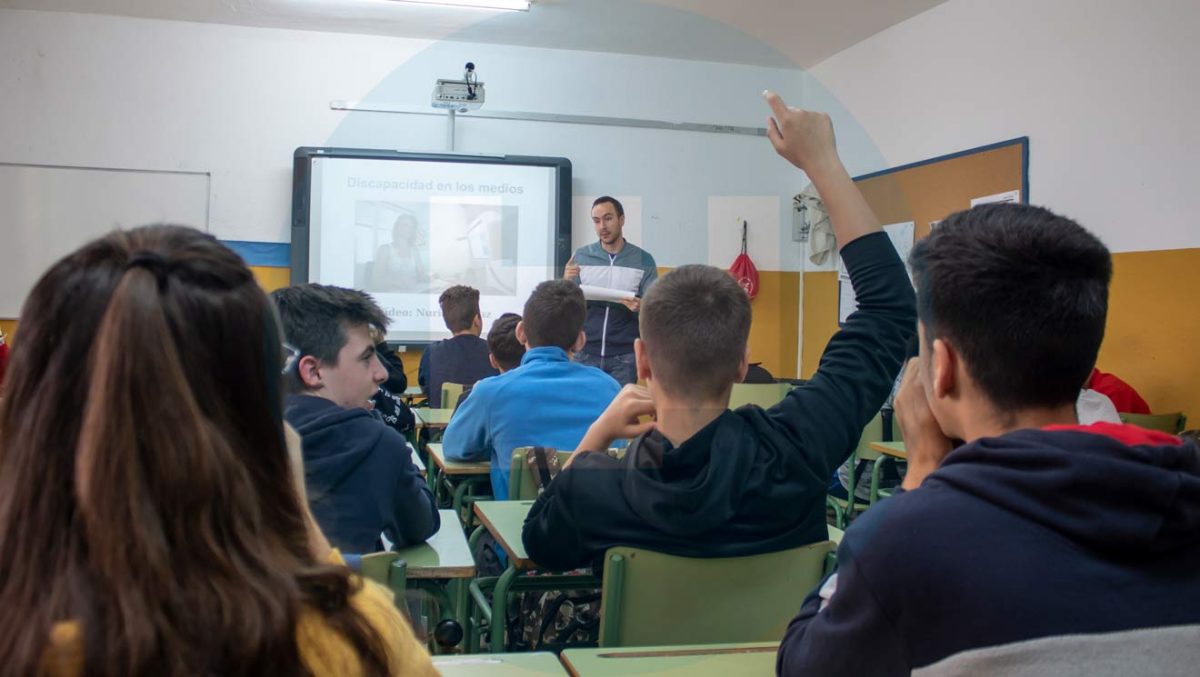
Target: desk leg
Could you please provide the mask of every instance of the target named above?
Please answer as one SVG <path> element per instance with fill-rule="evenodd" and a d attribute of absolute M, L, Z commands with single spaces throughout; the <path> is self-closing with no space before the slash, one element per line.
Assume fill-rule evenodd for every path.
<path fill-rule="evenodd" d="M 435 505 L 440 505 L 437 495 L 438 493 L 438 485 L 440 477 L 439 469 L 436 464 L 428 464 L 426 467 L 426 474 L 427 484 L 429 489 L 433 495 L 434 499 Z"/>
<path fill-rule="evenodd" d="M 469 579 L 457 579 L 453 582 L 454 586 L 454 618 L 465 628 L 469 626 L 470 619 L 468 617 L 468 596 L 467 591 Z"/>
<path fill-rule="evenodd" d="M 489 648 L 492 653 L 503 653 L 506 648 L 506 641 L 505 637 L 507 621 L 506 617 L 508 594 L 511 586 L 518 573 L 514 565 L 510 564 L 497 581 L 493 591 L 492 608 L 492 616 L 490 624 L 490 635 Z"/>

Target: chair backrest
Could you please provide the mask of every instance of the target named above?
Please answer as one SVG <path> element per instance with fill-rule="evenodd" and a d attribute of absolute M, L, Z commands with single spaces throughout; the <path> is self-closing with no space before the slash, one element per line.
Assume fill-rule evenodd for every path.
<path fill-rule="evenodd" d="M 882 414 L 878 412 L 865 426 L 851 458 L 860 461 L 874 461 L 882 454 L 871 449 L 869 444 L 884 441 L 884 430 Z"/>
<path fill-rule="evenodd" d="M 406 562 L 394 552 L 376 552 L 361 556 L 359 569 L 364 578 L 377 582 L 392 590 L 397 607 L 407 613 L 405 606 L 407 579 L 407 571 Z"/>
<path fill-rule="evenodd" d="M 613 547 L 606 552 L 601 607 L 600 645 L 606 647 L 778 641 L 808 594 L 822 580 L 827 556 L 836 547 L 830 540 L 784 551 L 752 556 L 724 558 L 684 558 L 631 547 Z"/>
<path fill-rule="evenodd" d="M 764 408 L 768 408 L 780 402 L 791 389 L 791 384 L 787 383 L 753 384 L 740 383 L 733 385 L 729 405 L 729 409 L 736 409 L 747 404 L 754 404 Z"/>
<path fill-rule="evenodd" d="M 1187 416 L 1180 412 L 1162 414 L 1145 414 L 1119 413 L 1122 422 L 1139 426 L 1143 428 L 1175 434 L 1182 432 L 1186 427 Z"/>
<path fill-rule="evenodd" d="M 452 410 L 456 408 L 464 390 L 464 384 L 451 383 L 447 382 L 442 384 L 441 395 L 441 408 L 450 409 Z"/>
<path fill-rule="evenodd" d="M 509 492 L 508 500 L 535 500 L 538 495 L 538 488 L 532 470 L 527 462 L 528 454 L 533 447 L 519 447 L 513 450 L 510 468 Z M 573 451 L 556 451 L 560 468 L 564 465 Z"/>

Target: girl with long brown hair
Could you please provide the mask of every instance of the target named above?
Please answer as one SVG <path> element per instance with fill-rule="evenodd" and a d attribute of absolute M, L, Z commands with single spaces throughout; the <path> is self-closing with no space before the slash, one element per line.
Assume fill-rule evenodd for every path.
<path fill-rule="evenodd" d="M 155 226 L 108 234 L 54 264 L 37 284 L 24 304 L 0 411 L 0 671 L 9 674 L 95 675 L 362 674 L 434 673 L 429 659 L 382 589 L 351 574 L 330 550 L 306 510 L 296 459 L 290 459 L 282 423 L 281 368 L 286 357 L 271 304 L 239 257 L 206 234 L 183 227 Z"/>

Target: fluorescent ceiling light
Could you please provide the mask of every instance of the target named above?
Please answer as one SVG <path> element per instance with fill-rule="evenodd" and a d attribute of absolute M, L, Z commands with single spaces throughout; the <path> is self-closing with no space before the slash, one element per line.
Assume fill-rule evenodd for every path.
<path fill-rule="evenodd" d="M 440 6 L 515 11 L 528 11 L 532 0 L 393 0 L 391 1 L 409 4 L 434 5 Z"/>

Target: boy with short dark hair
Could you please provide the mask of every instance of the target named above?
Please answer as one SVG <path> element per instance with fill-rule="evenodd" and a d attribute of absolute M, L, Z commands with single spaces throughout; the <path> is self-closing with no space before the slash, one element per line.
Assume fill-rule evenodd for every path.
<path fill-rule="evenodd" d="M 525 347 L 518 340 L 516 336 L 516 327 L 521 320 L 521 316 L 515 313 L 503 313 L 493 324 L 488 334 L 487 341 L 489 349 L 489 362 L 502 374 L 518 367 L 525 353 Z M 460 408 L 473 390 L 473 386 L 467 386 L 457 402 Z"/>
<path fill-rule="evenodd" d="M 297 351 L 287 376 L 291 392 L 286 399 L 285 418 L 301 436 L 306 484 L 312 513 L 333 545 L 350 554 L 382 550 L 381 533 L 397 547 L 422 542 L 438 530 L 440 521 L 433 497 L 412 463 L 411 450 L 402 436 L 371 412 L 369 402 L 388 373 L 380 362 L 371 332 L 384 330 L 389 319 L 368 295 L 363 292 L 318 284 L 304 284 L 272 292 L 287 342 Z"/>
<path fill-rule="evenodd" d="M 443 445 L 446 458 L 461 461 L 490 459 L 493 494 L 498 500 L 507 499 L 512 451 L 517 447 L 542 446 L 563 449 L 575 449 L 591 424 L 618 392 L 619 386 L 614 379 L 600 370 L 572 362 L 569 354 L 579 350 L 586 339 L 582 329 L 586 312 L 585 300 L 579 286 L 565 279 L 539 283 L 525 304 L 522 319 L 515 326 L 516 339 L 527 348 L 518 368 L 478 382 L 467 400 L 460 405 L 444 434 Z"/>
<path fill-rule="evenodd" d="M 531 558 L 541 566 L 561 571 L 594 563 L 609 546 L 631 545 L 682 556 L 736 556 L 778 551 L 828 539 L 825 510 L 827 478 L 853 449 L 865 424 L 878 412 L 900 367 L 906 344 L 914 331 L 913 294 L 903 264 L 837 156 L 829 117 L 785 108 L 776 98 L 772 103 L 782 130 L 773 123 L 772 140 L 778 152 L 808 174 L 823 196 L 861 307 L 829 343 L 816 374 L 769 410 L 751 406 L 728 410 L 731 387 L 746 376 L 751 309 L 748 297 L 727 272 L 708 266 L 685 265 L 659 279 L 647 292 L 641 308 L 641 338 L 634 344 L 638 374 L 648 387 L 627 386 L 591 428 L 566 467 L 535 502 L 526 521 L 522 539 Z M 615 439 L 636 437 L 622 462 L 602 453 Z"/>
<path fill-rule="evenodd" d="M 441 391 L 443 383 L 454 383 L 466 386 L 474 385 L 479 379 L 498 374 L 489 361 L 487 342 L 480 338 L 482 323 L 478 290 L 464 285 L 456 285 L 445 290 L 438 299 L 444 323 L 452 333 L 452 337 L 428 346 L 422 355 L 418 369 L 418 382 L 432 408 L 441 407 Z"/>
<path fill-rule="evenodd" d="M 1112 263 L 1104 244 L 1076 223 L 1039 207 L 988 204 L 949 216 L 911 252 L 919 312 L 919 357 L 910 361 L 894 405 L 910 464 L 901 493 L 866 511 L 846 532 L 838 553 L 839 570 L 807 599 L 780 647 L 777 670 L 782 674 L 1192 674 L 1196 669 L 1195 639 L 1200 630 L 1200 449 L 1167 434 L 1114 423 L 1077 424 L 1075 402 L 1092 369 L 1104 335 Z"/>
<path fill-rule="evenodd" d="M 488 334 L 487 341 L 489 349 L 489 359 L 491 363 L 501 374 L 518 367 L 526 351 L 525 346 L 517 339 L 516 328 L 521 321 L 521 316 L 515 313 L 503 313 L 494 323 Z"/>

